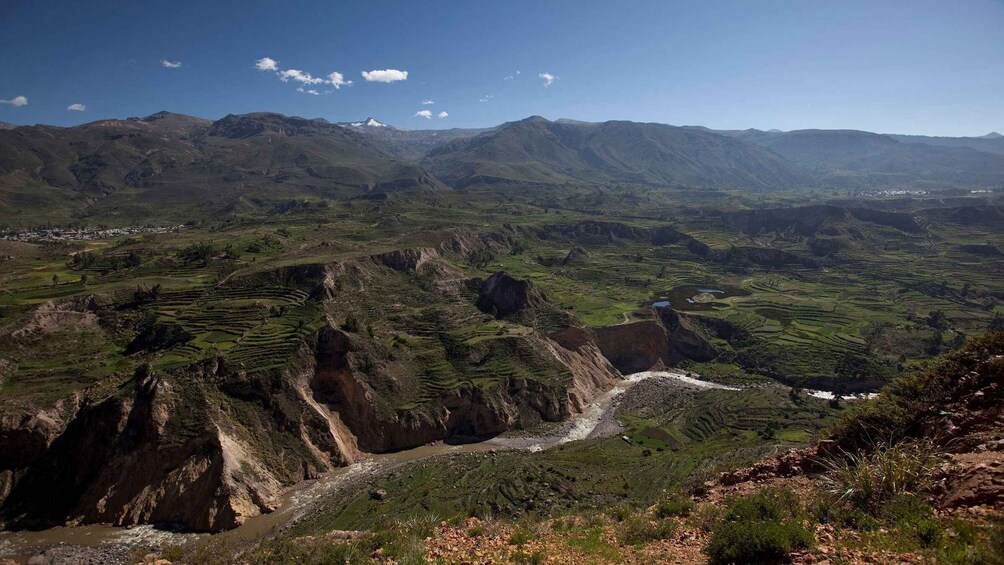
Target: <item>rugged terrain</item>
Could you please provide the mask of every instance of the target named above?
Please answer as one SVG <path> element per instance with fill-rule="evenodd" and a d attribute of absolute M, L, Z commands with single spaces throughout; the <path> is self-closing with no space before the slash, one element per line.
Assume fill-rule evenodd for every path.
<path fill-rule="evenodd" d="M 21 127 L 0 133 L 0 472 L 1 553 L 39 532 L 53 536 L 95 528 L 157 524 L 163 550 L 193 533 L 233 530 L 232 551 L 296 551 L 306 540 L 351 537 L 324 550 L 373 544 L 371 534 L 330 534 L 337 529 L 391 536 L 403 520 L 426 524 L 447 540 L 465 530 L 497 531 L 446 547 L 424 543 L 423 550 L 447 559 L 484 541 L 514 559 L 536 546 L 507 541 L 529 527 L 555 548 L 569 522 L 590 533 L 570 560 L 648 558 L 670 548 L 698 558 L 708 533 L 682 523 L 673 542 L 620 543 L 622 521 L 644 532 L 646 512 L 669 492 L 692 492 L 710 479 L 837 433 L 833 425 L 856 403 L 841 396 L 882 390 L 878 404 L 888 414 L 922 413 L 932 418 L 898 429 L 898 439 L 934 441 L 926 426 L 970 438 L 969 421 L 943 422 L 912 404 L 881 405 L 931 360 L 1002 326 L 1003 207 L 998 193 L 970 192 L 984 182 L 935 174 L 895 181 L 922 187 L 909 194 L 859 194 L 821 180 L 869 144 L 905 144 L 861 135 L 821 134 L 824 155 L 787 156 L 731 133 L 626 122 L 590 124 L 532 118 L 485 131 L 415 132 L 264 114 L 228 116 L 216 122 L 161 112 L 147 118 L 96 122 L 75 128 Z M 953 459 L 972 488 L 959 499 L 984 500 L 975 466 L 994 463 L 991 425 L 982 439 Z M 624 380 L 629 374 L 672 368 L 692 374 L 687 384 Z M 951 414 L 989 414 L 976 401 L 994 391 L 944 401 Z M 817 491 L 818 484 L 801 478 L 791 485 L 800 495 Z M 597 407 L 613 398 L 613 408 L 596 420 Z M 298 507 L 308 491 L 328 493 Z M 626 503 L 633 519 L 612 517 Z M 346 472 L 354 490 L 337 487 Z"/>
<path fill-rule="evenodd" d="M 579 187 L 671 187 L 697 190 L 732 189 L 763 191 L 818 189 L 992 189 L 1004 185 L 1004 161 L 995 138 L 966 138 L 907 140 L 868 132 L 831 130 L 773 131 L 723 131 L 624 121 L 591 123 L 533 117 L 487 129 L 401 130 L 372 119 L 341 124 L 269 113 L 230 115 L 214 121 L 162 111 L 143 118 L 102 120 L 68 128 L 42 125 L 0 129 L 0 224 L 24 229 L 52 223 L 63 225 L 78 221 L 120 224 L 132 221 L 189 222 L 211 211 L 215 216 L 288 210 L 298 199 L 383 198 L 401 190 L 433 192 L 491 187 L 494 191 L 565 191 Z"/>

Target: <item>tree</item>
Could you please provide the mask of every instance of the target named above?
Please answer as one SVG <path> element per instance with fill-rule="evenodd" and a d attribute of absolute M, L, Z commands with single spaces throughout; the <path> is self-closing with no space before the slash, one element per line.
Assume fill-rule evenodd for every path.
<path fill-rule="evenodd" d="M 927 348 L 927 353 L 932 356 L 937 355 L 941 352 L 942 347 L 943 343 L 943 334 L 939 331 L 935 331 L 932 336 L 928 343 Z"/>
<path fill-rule="evenodd" d="M 989 324 L 989 330 L 1004 330 L 1004 315 L 997 313 L 991 320 Z"/>
<path fill-rule="evenodd" d="M 926 324 L 933 329 L 941 331 L 948 329 L 949 324 L 946 316 L 942 310 L 935 310 L 930 312 L 926 320 Z"/>
<path fill-rule="evenodd" d="M 342 329 L 348 332 L 355 333 L 359 332 L 360 326 L 359 322 L 353 314 L 349 313 L 346 317 L 345 322 L 341 325 Z"/>
<path fill-rule="evenodd" d="M 53 286 L 57 286 L 59 284 L 60 278 L 58 274 L 59 273 L 54 273 L 51 280 Z"/>

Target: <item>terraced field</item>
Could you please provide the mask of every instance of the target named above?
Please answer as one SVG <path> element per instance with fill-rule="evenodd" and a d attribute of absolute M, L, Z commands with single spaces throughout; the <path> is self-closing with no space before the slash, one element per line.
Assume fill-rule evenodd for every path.
<path fill-rule="evenodd" d="M 167 291 L 157 299 L 157 317 L 159 322 L 177 325 L 194 337 L 182 346 L 174 348 L 158 360 L 158 366 L 165 368 L 182 366 L 207 356 L 221 354 L 237 367 L 252 371 L 269 369 L 281 365 L 311 331 L 317 316 L 318 307 L 307 302 L 308 292 L 299 288 L 262 285 L 249 285 L 201 290 Z"/>

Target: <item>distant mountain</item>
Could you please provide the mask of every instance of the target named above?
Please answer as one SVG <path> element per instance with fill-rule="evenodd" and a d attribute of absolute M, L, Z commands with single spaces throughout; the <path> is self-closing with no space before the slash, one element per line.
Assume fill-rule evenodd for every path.
<path fill-rule="evenodd" d="M 18 126 L 15 124 L 0 121 L 0 130 L 6 130 L 13 129 Z"/>
<path fill-rule="evenodd" d="M 802 175 L 789 163 L 772 153 L 745 141 L 697 129 L 621 121 L 590 123 L 568 121 L 554 122 L 536 116 L 508 124 L 469 139 L 459 139 L 434 149 L 424 161 L 433 173 L 454 187 L 498 183 L 538 183 L 547 184 L 625 182 L 670 185 L 764 189 L 795 186 L 804 181 Z"/>
<path fill-rule="evenodd" d="M 890 187 L 998 187 L 1004 184 L 1004 155 L 964 146 L 935 145 L 930 140 L 952 139 L 985 144 L 1003 143 L 1004 138 L 925 138 L 925 142 L 902 142 L 896 136 L 849 130 L 760 131 L 756 129 L 715 131 L 700 127 L 676 127 L 657 123 L 552 121 L 537 116 L 487 129 L 404 130 L 373 118 L 337 124 L 322 120 L 268 113 L 229 115 L 214 121 L 165 111 L 141 118 L 99 120 L 75 127 L 25 126 L 0 130 L 0 223 L 11 221 L 21 226 L 84 217 L 147 219 L 155 217 L 184 220 L 247 211 L 274 211 L 327 198 L 344 198 L 399 191 L 446 190 L 480 185 L 553 187 L 626 183 L 665 186 L 762 190 L 809 187 L 885 188 Z"/>
<path fill-rule="evenodd" d="M 242 206 L 261 205 L 306 195 L 343 196 L 408 189 L 447 189 L 419 164 L 396 157 L 370 136 L 320 120 L 265 113 L 229 115 L 215 122 L 192 117 L 162 112 L 143 118 L 97 121 L 75 127 L 32 126 L 0 131 L 0 211 L 46 206 L 82 211 L 105 206 L 128 206 L 131 214 L 158 213 L 171 208 L 225 213 Z"/>
<path fill-rule="evenodd" d="M 339 122 L 335 124 L 344 127 L 349 127 L 361 130 L 366 130 L 372 128 L 384 128 L 397 129 L 372 117 L 369 117 L 364 120 L 353 122 Z"/>
<path fill-rule="evenodd" d="M 945 186 L 958 185 L 963 186 L 998 185 L 1004 182 L 1004 156 L 962 145 L 948 146 L 917 142 L 903 142 L 895 136 L 854 130 L 799 130 L 784 132 L 772 132 L 752 129 L 748 130 L 720 132 L 764 147 L 801 167 L 815 178 L 816 183 L 825 186 L 856 188 L 871 188 L 928 185 Z M 941 139 L 976 139 L 972 138 L 936 138 Z"/>
<path fill-rule="evenodd" d="M 437 146 L 461 138 L 471 137 L 490 130 L 489 128 L 473 129 L 465 129 L 459 128 L 440 130 L 411 130 L 394 127 L 371 117 L 364 120 L 353 122 L 340 122 L 336 124 L 370 136 L 382 144 L 384 149 L 394 155 L 403 158 L 418 160 L 422 158 Z"/>
<path fill-rule="evenodd" d="M 978 137 L 942 137 L 890 134 L 890 137 L 904 143 L 922 144 L 935 146 L 954 147 L 966 147 L 986 152 L 1004 155 L 1004 136 L 996 132 L 992 132 L 986 135 Z"/>

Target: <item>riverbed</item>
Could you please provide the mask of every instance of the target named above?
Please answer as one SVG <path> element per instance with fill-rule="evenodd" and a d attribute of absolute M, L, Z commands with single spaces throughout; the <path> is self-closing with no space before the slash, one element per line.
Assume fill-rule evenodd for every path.
<path fill-rule="evenodd" d="M 76 547 L 78 553 L 56 563 L 72 563 L 74 555 L 86 556 L 87 552 L 106 552 L 110 548 L 144 548 L 187 544 L 217 536 L 237 546 L 263 538 L 296 522 L 310 511 L 317 502 L 360 481 L 385 473 L 409 463 L 435 457 L 500 450 L 524 450 L 534 453 L 573 441 L 616 435 L 621 429 L 615 417 L 618 400 L 637 383 L 652 379 L 673 381 L 687 388 L 740 391 L 739 388 L 703 381 L 680 371 L 646 371 L 629 375 L 586 405 L 580 413 L 540 435 L 525 437 L 500 436 L 481 442 L 456 445 L 439 442 L 393 453 L 371 455 L 351 465 L 334 470 L 315 480 L 305 481 L 292 486 L 283 495 L 278 509 L 270 513 L 250 517 L 238 528 L 216 534 L 202 534 L 178 532 L 147 525 L 129 528 L 100 525 L 58 527 L 37 531 L 0 532 L 0 556 L 23 562 L 47 548 L 59 547 L 64 554 L 68 548 Z"/>

